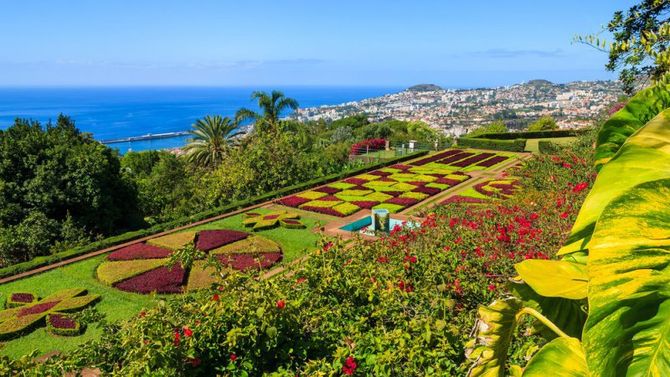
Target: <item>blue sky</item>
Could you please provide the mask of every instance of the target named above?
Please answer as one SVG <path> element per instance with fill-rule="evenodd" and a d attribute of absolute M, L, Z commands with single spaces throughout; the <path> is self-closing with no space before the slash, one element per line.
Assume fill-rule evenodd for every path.
<path fill-rule="evenodd" d="M 586 46 L 570 43 L 575 34 L 598 32 L 616 10 L 629 8 L 633 0 L 493 1 L 416 0 L 412 1 L 376 0 L 303 1 L 260 0 L 254 1 L 210 0 L 72 0 L 66 1 L 0 0 L 0 86 L 56 86 L 161 85 L 254 86 L 282 85 L 404 86 L 419 83 L 434 83 L 449 87 L 497 86 L 538 78 L 559 82 L 613 78 L 603 69 L 607 56 Z"/>

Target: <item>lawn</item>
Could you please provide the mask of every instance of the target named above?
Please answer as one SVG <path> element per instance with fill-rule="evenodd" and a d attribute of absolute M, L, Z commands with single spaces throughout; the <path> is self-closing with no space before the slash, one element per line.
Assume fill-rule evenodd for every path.
<path fill-rule="evenodd" d="M 539 153 L 539 147 L 538 145 L 539 141 L 550 141 L 557 144 L 562 146 L 567 145 L 575 141 L 577 137 L 561 137 L 559 138 L 555 138 L 533 139 L 528 139 L 526 143 L 525 151 L 535 153 Z"/>
<path fill-rule="evenodd" d="M 109 322 L 128 319 L 139 313 L 142 309 L 151 307 L 161 298 L 169 298 L 169 295 L 152 296 L 125 292 L 104 284 L 97 280 L 95 273 L 97 266 L 106 259 L 106 255 L 102 255 L 0 286 L 0 300 L 4 300 L 12 292 L 32 292 L 43 297 L 62 289 L 79 287 L 86 288 L 90 293 L 102 295 L 102 299 L 93 307 L 104 314 Z M 22 337 L 5 342 L 0 347 L 0 354 L 18 358 L 34 350 L 44 353 L 56 350 L 67 351 L 86 341 L 98 338 L 103 334 L 101 329 L 91 324 L 82 336 L 70 337 L 59 337 L 47 334 L 44 326 Z M 315 248 L 320 236 L 312 232 L 313 228 L 318 225 L 318 221 L 312 218 L 301 217 L 301 221 L 306 225 L 306 229 L 294 229 L 278 228 L 256 232 L 256 234 L 272 240 L 280 244 L 284 253 L 284 262 L 290 262 Z M 249 228 L 245 228 L 241 222 L 245 217 L 241 214 L 199 226 L 188 230 L 230 229 L 250 232 Z M 257 209 L 252 212 L 269 213 L 270 209 Z"/>

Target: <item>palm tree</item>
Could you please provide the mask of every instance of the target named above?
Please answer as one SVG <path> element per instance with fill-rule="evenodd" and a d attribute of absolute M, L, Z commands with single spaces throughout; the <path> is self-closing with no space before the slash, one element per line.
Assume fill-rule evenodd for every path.
<path fill-rule="evenodd" d="M 251 98 L 257 100 L 259 108 L 262 109 L 260 113 L 244 108 L 239 109 L 236 115 L 236 121 L 241 122 L 252 119 L 255 123 L 254 127 L 257 132 L 270 131 L 275 132 L 279 130 L 279 118 L 282 112 L 288 109 L 296 110 L 299 106 L 296 100 L 285 96 L 281 91 L 274 90 L 270 93 L 259 91 L 252 92 Z"/>
<path fill-rule="evenodd" d="M 184 149 L 189 160 L 197 165 L 207 167 L 216 166 L 223 158 L 230 148 L 236 144 L 235 138 L 243 134 L 241 131 L 237 131 L 238 127 L 237 121 L 232 120 L 228 117 L 223 117 L 219 115 L 213 116 L 209 115 L 199 119 L 193 124 L 193 130 L 189 131 L 192 137 L 187 145 Z"/>

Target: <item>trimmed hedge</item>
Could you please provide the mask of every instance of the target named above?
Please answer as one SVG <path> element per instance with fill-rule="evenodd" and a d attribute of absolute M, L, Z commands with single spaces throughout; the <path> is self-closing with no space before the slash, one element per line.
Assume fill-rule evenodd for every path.
<path fill-rule="evenodd" d="M 526 139 L 554 138 L 578 136 L 588 131 L 581 129 L 577 129 L 573 130 L 558 130 L 536 131 L 513 132 L 505 133 L 494 133 L 482 134 L 471 138 L 477 139 L 488 139 L 503 140 Z"/>
<path fill-rule="evenodd" d="M 5 267 L 0 269 L 0 279 L 27 271 L 116 245 L 152 235 L 220 215 L 229 212 L 299 192 L 311 187 L 322 185 L 363 173 L 370 170 L 376 169 L 419 157 L 429 153 L 425 151 L 419 151 L 407 155 L 391 159 L 383 162 L 322 177 L 244 200 L 232 203 L 222 207 L 188 216 L 169 222 L 158 224 L 148 228 L 128 232 L 110 237 L 79 247 L 46 256 L 41 256 L 28 261 Z"/>
<path fill-rule="evenodd" d="M 562 150 L 561 146 L 555 143 L 548 140 L 540 140 L 538 143 L 538 148 L 540 153 L 543 154 L 556 154 Z"/>
<path fill-rule="evenodd" d="M 525 150 L 527 139 L 502 140 L 479 138 L 468 138 L 462 137 L 457 139 L 457 145 L 461 147 L 466 147 L 478 149 L 499 150 L 503 151 L 522 152 Z"/>
<path fill-rule="evenodd" d="M 60 313 L 55 313 L 47 315 L 46 321 L 47 327 L 47 332 L 53 335 L 66 336 L 76 336 L 81 334 L 83 329 L 79 322 L 70 316 Z"/>

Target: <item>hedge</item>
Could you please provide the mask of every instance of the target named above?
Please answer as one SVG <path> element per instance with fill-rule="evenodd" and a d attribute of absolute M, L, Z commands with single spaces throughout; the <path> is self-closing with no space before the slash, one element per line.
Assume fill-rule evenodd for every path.
<path fill-rule="evenodd" d="M 0 279 L 27 271 L 116 245 L 152 235 L 220 215 L 229 212 L 302 191 L 308 188 L 325 184 L 363 173 L 367 171 L 384 167 L 425 155 L 429 151 L 419 151 L 407 155 L 391 159 L 375 164 L 330 175 L 284 188 L 244 200 L 236 202 L 211 210 L 202 212 L 165 223 L 157 224 L 149 228 L 136 230 L 113 236 L 78 247 L 50 255 L 37 257 L 32 260 L 5 267 L 0 269 Z"/>
<path fill-rule="evenodd" d="M 538 148 L 540 153 L 543 154 L 556 154 L 561 150 L 562 150 L 561 146 L 555 143 L 548 140 L 540 140 L 538 143 Z"/>
<path fill-rule="evenodd" d="M 462 137 L 457 139 L 457 145 L 463 147 L 468 147 L 478 149 L 499 150 L 503 151 L 522 152 L 525 150 L 527 139 L 502 140 L 478 138 L 468 138 Z"/>
<path fill-rule="evenodd" d="M 479 139 L 511 140 L 518 139 L 530 139 L 549 138 L 572 137 L 580 135 L 587 131 L 583 129 L 573 129 L 571 130 L 558 130 L 536 131 L 513 132 L 505 133 L 494 133 L 482 134 L 471 138 Z"/>

